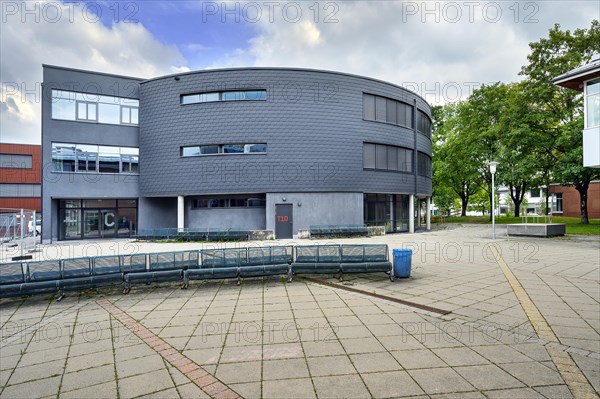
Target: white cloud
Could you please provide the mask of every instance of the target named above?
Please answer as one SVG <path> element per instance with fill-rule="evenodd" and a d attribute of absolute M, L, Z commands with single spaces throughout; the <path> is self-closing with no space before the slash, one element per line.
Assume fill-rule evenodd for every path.
<path fill-rule="evenodd" d="M 209 67 L 228 67 L 244 65 L 301 67 L 334 70 L 369 76 L 400 84 L 424 94 L 431 103 L 443 103 L 467 96 L 475 85 L 498 81 L 510 82 L 521 80 L 518 74 L 522 65 L 526 64 L 529 51 L 528 43 L 546 36 L 549 28 L 559 22 L 564 29 L 588 28 L 592 19 L 600 17 L 596 1 L 563 2 L 483 2 L 339 1 L 324 3 L 302 2 L 302 18 L 295 23 L 282 12 L 284 3 L 272 13 L 272 23 L 264 9 L 262 18 L 256 25 L 257 32 L 247 45 L 211 63 Z M 324 22 L 328 16 L 338 21 L 333 23 Z M 319 3 L 320 11 L 317 16 L 313 7 Z"/>
<path fill-rule="evenodd" d="M 142 77 L 151 77 L 188 70 L 184 59 L 175 46 L 162 44 L 141 24 L 119 22 L 107 27 L 89 17 L 85 18 L 81 8 L 61 6 L 61 18 L 56 18 L 56 14 L 49 13 L 61 3 L 44 1 L 38 3 L 39 21 L 35 20 L 35 15 L 22 13 L 25 2 L 14 3 L 18 8 L 16 13 L 3 13 L 2 34 L 0 40 L 1 57 L 0 66 L 2 85 L 0 96 L 0 142 L 40 143 L 41 133 L 40 83 L 42 79 L 41 63 Z M 16 86 L 20 90 L 15 93 Z"/>

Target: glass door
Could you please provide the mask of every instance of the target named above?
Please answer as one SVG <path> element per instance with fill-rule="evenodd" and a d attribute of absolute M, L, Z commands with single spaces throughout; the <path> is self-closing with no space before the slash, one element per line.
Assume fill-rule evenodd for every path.
<path fill-rule="evenodd" d="M 117 219 L 116 212 L 113 208 L 108 210 L 100 210 L 101 219 L 100 221 L 101 231 L 101 235 L 103 238 L 108 237 L 113 237 L 116 235 L 117 223 Z"/>
<path fill-rule="evenodd" d="M 96 238 L 100 237 L 99 212 L 98 210 L 84 210 L 83 227 L 83 238 Z"/>

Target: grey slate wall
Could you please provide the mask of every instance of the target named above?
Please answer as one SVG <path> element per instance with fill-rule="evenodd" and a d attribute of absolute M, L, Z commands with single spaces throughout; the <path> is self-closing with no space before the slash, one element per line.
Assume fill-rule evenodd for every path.
<path fill-rule="evenodd" d="M 333 225 L 346 224 L 364 224 L 363 211 L 363 193 L 305 193 L 291 192 L 285 193 L 267 194 L 267 203 L 266 210 L 267 214 L 266 223 L 266 228 L 275 231 L 275 204 L 293 204 L 293 234 L 296 235 L 299 229 L 306 229 L 313 225 L 324 225 L 329 224 Z M 282 197 L 286 197 L 286 201 L 282 201 Z"/>
<path fill-rule="evenodd" d="M 363 92 L 381 95 L 410 103 L 417 102 L 418 107 L 430 115 L 430 107 L 423 99 L 400 87 L 372 79 L 337 73 L 294 69 L 247 68 L 227 70 L 202 71 L 178 75 L 179 81 L 170 76 L 149 80 L 141 84 L 141 132 L 140 141 L 141 161 L 140 194 L 147 196 L 258 192 L 356 192 L 415 193 L 415 176 L 400 173 L 363 170 L 362 154 L 364 141 L 414 147 L 414 130 L 387 124 L 363 120 Z M 267 88 L 269 101 L 237 101 L 180 105 L 180 94 L 214 90 Z M 257 142 L 268 143 L 268 153 L 264 155 L 222 155 L 188 158 L 180 158 L 180 147 L 190 145 Z M 417 148 L 431 155 L 431 141 L 418 133 Z M 417 184 L 424 194 L 431 194 L 430 184 Z"/>

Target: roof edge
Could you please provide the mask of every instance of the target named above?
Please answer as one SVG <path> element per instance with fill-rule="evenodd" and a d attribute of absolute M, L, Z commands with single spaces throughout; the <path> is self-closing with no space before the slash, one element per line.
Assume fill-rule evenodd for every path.
<path fill-rule="evenodd" d="M 70 71 L 75 72 L 88 73 L 92 73 L 98 75 L 115 77 L 120 78 L 137 80 L 141 82 L 147 80 L 147 79 L 136 77 L 126 75 L 122 75 L 110 73 L 75 68 L 61 66 L 46 64 L 42 64 L 42 68 L 49 68 Z"/>
<path fill-rule="evenodd" d="M 382 80 L 362 75 L 330 70 L 294 67 L 236 67 L 234 68 L 222 68 L 198 70 L 171 74 L 143 80 L 140 84 L 151 82 L 157 80 L 182 76 L 202 73 L 221 72 L 236 71 L 255 70 L 264 71 L 268 70 L 285 71 L 315 72 L 332 74 L 356 78 L 364 79 L 389 85 L 406 91 L 416 96 L 424 101 L 431 109 L 432 105 L 421 95 L 411 90 L 397 84 Z"/>

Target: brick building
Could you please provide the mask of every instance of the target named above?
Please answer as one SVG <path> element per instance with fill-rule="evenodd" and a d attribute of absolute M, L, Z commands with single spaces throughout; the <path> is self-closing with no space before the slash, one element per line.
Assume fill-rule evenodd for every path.
<path fill-rule="evenodd" d="M 41 145 L 11 144 L 0 143 L 0 208 L 7 208 L 36 210 L 37 212 L 41 212 Z"/>
<path fill-rule="evenodd" d="M 580 197 L 579 193 L 574 186 L 550 185 L 550 192 L 552 193 L 553 203 L 552 210 L 554 215 L 561 215 L 567 217 L 580 217 Z M 588 215 L 590 219 L 600 219 L 600 181 L 595 181 L 590 183 L 588 190 Z"/>

